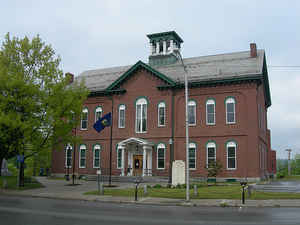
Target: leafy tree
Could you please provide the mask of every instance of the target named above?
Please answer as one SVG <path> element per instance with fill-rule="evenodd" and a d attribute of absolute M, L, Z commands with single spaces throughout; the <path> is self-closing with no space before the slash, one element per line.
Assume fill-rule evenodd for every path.
<path fill-rule="evenodd" d="M 8 32 L 0 50 L 0 144 L 1 150 L 0 161 L 5 157 L 10 157 L 19 154 L 24 155 L 25 160 L 41 152 L 50 150 L 56 145 L 76 141 L 76 137 L 71 135 L 72 129 L 78 125 L 83 102 L 88 95 L 88 91 L 83 83 L 74 82 L 70 85 L 70 76 L 64 75 L 59 66 L 60 62 L 60 57 L 56 56 L 52 46 L 44 44 L 38 35 L 32 39 L 26 38 L 20 39 L 15 37 L 11 38 Z M 24 167 L 21 163 L 20 172 L 20 178 L 24 173 Z"/>
<path fill-rule="evenodd" d="M 223 167 L 222 163 L 218 160 L 214 161 L 213 161 L 209 163 L 207 167 L 204 168 L 207 170 L 207 176 L 210 177 L 214 177 L 215 179 L 215 183 L 216 181 L 216 177 L 222 172 L 223 168 Z"/>

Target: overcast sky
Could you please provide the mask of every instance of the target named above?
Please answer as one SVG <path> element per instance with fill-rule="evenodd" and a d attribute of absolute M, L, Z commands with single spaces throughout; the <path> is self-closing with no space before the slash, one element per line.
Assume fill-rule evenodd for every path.
<path fill-rule="evenodd" d="M 2 41 L 7 32 L 19 37 L 40 35 L 43 41 L 52 46 L 62 59 L 62 68 L 64 72 L 71 72 L 77 75 L 85 70 L 133 64 L 140 60 L 147 62 L 150 51 L 146 34 L 174 30 L 181 36 L 184 41 L 182 48 L 182 57 L 189 57 L 249 50 L 249 43 L 256 42 L 259 49 L 265 49 L 268 67 L 272 104 L 268 112 L 268 125 L 271 130 L 271 143 L 273 149 L 277 150 L 277 158 L 286 158 L 287 154 L 284 149 L 291 148 L 293 155 L 300 152 L 300 29 L 300 1 L 296 0 L 210 0 L 180 1 L 122 0 L 86 0 L 73 1 L 62 0 L 40 1 L 9 0 L 1 2 L 0 15 L 0 40 Z"/>

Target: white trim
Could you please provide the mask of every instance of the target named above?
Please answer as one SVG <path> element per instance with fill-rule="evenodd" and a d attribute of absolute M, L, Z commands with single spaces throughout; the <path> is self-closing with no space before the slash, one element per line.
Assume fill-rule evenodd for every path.
<path fill-rule="evenodd" d="M 232 141 L 233 142 L 228 142 L 226 146 L 226 158 L 227 166 L 227 170 L 236 170 L 237 168 L 237 145 L 236 143 Z M 235 168 L 228 168 L 228 163 L 229 165 L 228 161 L 229 157 L 228 159 L 228 148 L 230 147 L 234 147 L 235 149 Z"/>
<path fill-rule="evenodd" d="M 125 128 L 125 124 L 126 112 L 126 106 L 125 105 L 121 105 L 119 106 L 119 110 L 118 115 L 119 113 L 118 118 L 118 128 Z M 121 126 L 121 113 L 120 115 L 121 110 L 124 110 L 124 120 L 123 118 L 124 122 L 124 126 Z"/>
<path fill-rule="evenodd" d="M 119 147 L 117 149 L 117 169 L 122 169 L 122 149 L 123 148 Z M 119 163 L 118 165 L 119 159 L 119 152 L 120 150 L 121 157 L 120 158 L 121 162 L 121 166 L 119 168 Z"/>
<path fill-rule="evenodd" d="M 79 153 L 79 168 L 86 168 L 86 156 L 87 150 L 86 145 L 82 144 L 81 146 L 80 144 Z M 85 161 L 85 165 L 83 166 L 81 166 L 81 150 L 85 150 L 85 158 L 84 156 Z"/>
<path fill-rule="evenodd" d="M 101 166 L 101 146 L 99 144 L 95 144 L 97 145 L 94 145 L 93 150 L 93 168 L 100 168 Z M 95 158 L 96 160 L 95 155 L 95 150 L 99 150 L 99 166 L 95 166 Z"/>
<path fill-rule="evenodd" d="M 81 114 L 81 119 L 80 130 L 87 130 L 88 128 L 88 108 L 84 108 L 82 111 L 82 114 L 86 113 L 87 115 L 87 119 L 85 120 L 82 119 L 82 115 Z M 87 126 L 85 127 L 87 128 L 82 128 L 82 122 L 85 121 L 86 121 Z"/>
<path fill-rule="evenodd" d="M 190 123 L 188 120 L 188 125 L 191 126 L 196 126 L 197 122 L 196 111 L 196 106 L 197 108 L 196 104 L 197 105 L 195 101 L 193 100 L 189 100 L 188 103 L 188 109 L 190 106 L 194 106 L 194 113 L 195 119 L 195 123 Z M 188 111 L 189 113 L 189 110 Z M 189 116 L 188 117 L 189 119 Z"/>
<path fill-rule="evenodd" d="M 65 168 L 72 168 L 72 158 L 73 146 L 70 144 L 68 144 L 65 150 Z M 67 166 L 67 159 L 68 155 L 67 157 L 68 148 L 70 148 L 71 153 L 70 162 L 70 166 Z"/>
<path fill-rule="evenodd" d="M 226 99 L 225 105 L 226 109 L 225 108 L 226 120 L 226 124 L 235 124 L 236 122 L 236 102 L 234 98 L 230 97 L 231 98 Z M 228 122 L 228 115 L 227 104 L 230 104 L 228 103 L 233 103 L 233 109 L 234 121 L 232 122 Z"/>
<path fill-rule="evenodd" d="M 195 143 L 189 143 L 189 152 L 190 150 L 190 148 L 194 148 L 195 152 L 195 168 L 191 168 L 189 164 L 189 169 L 192 170 L 196 170 L 197 168 L 197 147 Z M 190 152 L 187 153 L 189 153 L 189 160 L 191 159 L 190 154 Z M 191 162 L 187 162 L 189 163 Z"/>
<path fill-rule="evenodd" d="M 166 148 L 165 144 L 161 143 L 157 146 L 156 151 L 157 157 L 156 158 L 156 162 L 157 168 L 156 166 L 157 170 L 164 170 L 165 168 L 165 160 Z M 163 157 L 164 161 L 164 167 L 163 168 L 159 168 L 158 165 L 158 149 L 163 149 L 164 153 L 164 159 Z"/>
<path fill-rule="evenodd" d="M 206 149 L 206 167 L 208 167 L 208 157 L 209 159 L 208 154 L 208 148 L 214 148 L 214 159 L 216 163 L 216 144 L 213 142 L 209 142 L 208 144 L 207 142 Z"/>
<path fill-rule="evenodd" d="M 148 109 L 147 104 L 147 100 L 144 98 L 140 98 L 136 103 L 136 120 L 135 124 L 136 122 L 135 129 L 136 133 L 147 133 L 147 113 Z M 141 123 L 141 128 L 139 132 L 138 129 L 138 121 L 137 108 L 139 104 L 141 107 L 141 112 L 140 110 L 141 115 L 141 119 L 140 117 Z M 143 131 L 143 119 L 145 119 L 146 120 L 145 131 Z M 143 110 L 145 107 L 145 118 L 143 118 Z"/>
<path fill-rule="evenodd" d="M 158 106 L 158 127 L 165 127 L 166 125 L 166 106 L 164 102 L 160 102 Z M 160 108 L 163 108 L 164 124 L 160 124 Z"/>
<path fill-rule="evenodd" d="M 100 112 L 101 113 L 99 118 L 98 119 L 102 117 L 103 113 L 103 110 L 101 106 L 97 106 L 95 112 L 95 122 L 97 122 L 97 112 Z"/>
<path fill-rule="evenodd" d="M 215 101 L 212 99 L 210 99 L 206 101 L 206 125 L 214 125 L 216 124 L 216 120 L 215 113 L 216 115 L 215 106 Z M 213 111 L 214 109 L 213 114 L 214 118 L 213 116 L 214 121 L 213 123 L 209 123 L 208 120 L 208 105 L 213 105 Z M 210 114 L 212 114 L 211 112 Z"/>

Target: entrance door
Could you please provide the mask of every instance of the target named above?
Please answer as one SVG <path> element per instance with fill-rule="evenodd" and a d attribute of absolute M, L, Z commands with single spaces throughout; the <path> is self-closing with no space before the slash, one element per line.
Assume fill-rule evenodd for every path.
<path fill-rule="evenodd" d="M 143 155 L 134 155 L 133 158 L 133 173 L 134 177 L 136 175 L 142 175 L 143 163 Z"/>

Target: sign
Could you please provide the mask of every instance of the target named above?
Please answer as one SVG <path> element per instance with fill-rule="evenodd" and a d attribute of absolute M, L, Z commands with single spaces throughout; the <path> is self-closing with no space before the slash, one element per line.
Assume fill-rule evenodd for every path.
<path fill-rule="evenodd" d="M 101 175 L 101 170 L 97 170 L 97 175 Z"/>

